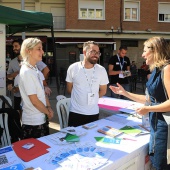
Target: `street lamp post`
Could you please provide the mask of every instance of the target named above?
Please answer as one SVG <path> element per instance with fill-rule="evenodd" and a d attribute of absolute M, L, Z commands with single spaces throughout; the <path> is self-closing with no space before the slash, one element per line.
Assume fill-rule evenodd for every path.
<path fill-rule="evenodd" d="M 115 27 L 111 26 L 112 36 L 112 42 L 113 40 L 113 32 L 114 28 Z M 111 49 L 113 50 L 113 45 L 112 43 Z"/>
<path fill-rule="evenodd" d="M 115 27 L 111 26 L 112 36 L 112 42 L 113 40 L 113 32 L 114 28 Z"/>
<path fill-rule="evenodd" d="M 25 1 L 23 0 L 21 0 L 21 10 L 24 10 L 25 8 Z M 25 32 L 22 32 L 22 38 L 24 41 L 25 37 Z"/>

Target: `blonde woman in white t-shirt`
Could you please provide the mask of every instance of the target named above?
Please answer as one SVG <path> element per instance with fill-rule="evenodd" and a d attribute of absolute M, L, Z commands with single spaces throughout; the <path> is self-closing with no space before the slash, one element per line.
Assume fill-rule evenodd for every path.
<path fill-rule="evenodd" d="M 19 87 L 21 95 L 23 102 L 22 125 L 23 135 L 23 139 L 30 138 L 38 138 L 49 134 L 48 120 L 46 119 L 51 119 L 53 116 L 53 110 L 52 110 L 48 99 L 45 94 L 43 83 L 42 79 L 40 75 L 40 71 L 37 68 L 36 63 L 42 60 L 42 56 L 44 52 L 42 48 L 42 41 L 36 38 L 28 38 L 23 41 L 21 48 L 21 54 L 23 58 L 23 62 L 22 66 L 20 70 Z"/>

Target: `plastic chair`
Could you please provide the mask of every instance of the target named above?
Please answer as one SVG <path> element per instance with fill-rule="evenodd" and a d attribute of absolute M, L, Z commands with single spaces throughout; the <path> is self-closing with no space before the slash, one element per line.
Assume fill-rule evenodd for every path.
<path fill-rule="evenodd" d="M 64 128 L 68 126 L 69 111 L 70 103 L 70 98 L 65 98 L 60 100 L 59 100 L 56 105 L 57 112 L 60 124 L 60 129 Z"/>
<path fill-rule="evenodd" d="M 8 127 L 8 114 L 6 113 L 1 113 L 0 116 L 0 125 L 2 129 L 3 127 L 3 132 L 1 138 L 1 147 L 7 146 L 11 145 L 11 141 Z"/>
<path fill-rule="evenodd" d="M 59 95 L 57 96 L 56 97 L 57 101 L 67 98 L 63 95 Z"/>
<path fill-rule="evenodd" d="M 12 102 L 10 98 L 6 96 L 4 96 L 7 100 L 12 107 Z M 3 102 L 0 98 L 0 108 L 2 108 L 2 104 Z"/>
<path fill-rule="evenodd" d="M 11 140 L 9 132 L 8 123 L 8 114 L 6 113 L 0 113 L 0 127 L 3 128 L 3 132 L 1 138 L 0 136 L 1 140 L 1 145 L 0 143 L 1 147 L 2 147 L 6 146 L 11 145 Z M 6 96 L 4 96 L 7 100 L 12 107 L 12 102 L 10 98 Z M 3 102 L 0 98 L 0 108 L 2 108 L 2 104 Z"/>

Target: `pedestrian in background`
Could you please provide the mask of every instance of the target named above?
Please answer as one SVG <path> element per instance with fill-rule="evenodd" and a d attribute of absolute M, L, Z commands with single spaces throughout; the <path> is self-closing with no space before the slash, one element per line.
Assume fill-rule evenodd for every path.
<path fill-rule="evenodd" d="M 131 76 L 137 76 L 137 67 L 135 61 L 132 61 L 131 65 L 130 66 Z"/>
<path fill-rule="evenodd" d="M 130 87 L 128 79 L 128 76 L 131 76 L 130 71 L 130 61 L 128 57 L 126 56 L 127 52 L 127 47 L 125 46 L 121 46 L 119 49 L 117 54 L 113 56 L 109 59 L 108 68 L 108 72 L 110 79 L 110 85 L 116 85 L 116 83 L 120 83 L 127 91 L 130 91 Z M 122 96 L 115 94 L 112 91 L 111 93 L 111 97 L 117 98 L 121 98 L 124 99 L 124 96 Z M 129 73 L 128 75 L 124 75 L 125 71 L 129 71 Z"/>

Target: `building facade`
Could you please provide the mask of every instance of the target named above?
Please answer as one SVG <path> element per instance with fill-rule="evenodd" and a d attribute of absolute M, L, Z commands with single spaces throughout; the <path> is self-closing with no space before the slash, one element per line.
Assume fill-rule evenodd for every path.
<path fill-rule="evenodd" d="M 128 51 L 127 55 L 131 61 L 135 60 L 139 68 L 143 61 L 141 57 L 143 49 L 143 42 L 147 39 L 154 36 L 162 36 L 169 41 L 170 39 L 170 0 L 149 0 L 145 1 L 141 0 L 23 0 L 24 4 L 25 10 L 48 12 L 53 13 L 54 27 L 54 33 L 56 45 L 56 57 L 58 70 L 63 69 L 67 69 L 70 64 L 81 59 L 79 57 L 82 52 L 82 43 L 85 41 L 92 40 L 97 41 L 100 45 L 100 49 L 102 54 L 100 60 L 100 64 L 104 66 L 107 70 L 107 63 L 110 56 L 117 52 L 120 45 L 128 45 Z M 26 36 L 35 36 L 46 37 L 47 41 L 45 57 L 49 59 L 53 57 L 52 48 L 51 35 L 50 30 L 40 30 L 30 33 L 26 33 Z M 21 9 L 21 0 L 0 0 L 0 5 L 6 6 L 18 9 Z M 16 36 L 21 36 L 21 34 L 16 34 Z"/>

